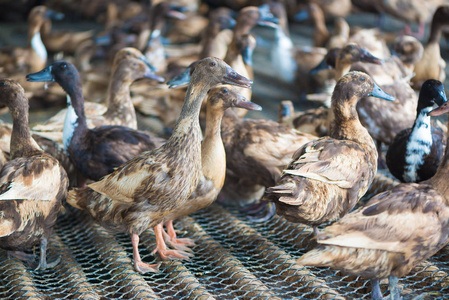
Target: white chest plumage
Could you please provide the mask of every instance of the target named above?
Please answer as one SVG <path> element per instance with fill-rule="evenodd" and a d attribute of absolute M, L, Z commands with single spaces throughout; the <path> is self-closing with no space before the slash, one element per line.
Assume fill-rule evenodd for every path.
<path fill-rule="evenodd" d="M 406 163 L 404 175 L 405 179 L 410 182 L 414 182 L 418 180 L 417 175 L 417 171 L 420 166 L 424 163 L 424 156 L 430 153 L 432 145 L 432 137 L 430 120 L 430 116 L 427 116 L 427 113 L 433 109 L 431 108 L 424 108 L 420 113 L 416 121 L 415 120 L 415 125 L 410 135 L 410 138 L 407 144 L 405 161 Z"/>
<path fill-rule="evenodd" d="M 34 50 L 42 60 L 47 60 L 47 52 L 45 47 L 42 41 L 40 34 L 40 32 L 38 32 L 32 37 L 31 41 L 31 45 Z"/>
<path fill-rule="evenodd" d="M 67 151 L 68 147 L 69 146 L 75 130 L 78 124 L 78 117 L 72 105 L 71 104 L 71 99 L 69 95 L 67 95 L 67 110 L 64 122 L 63 133 L 63 145 L 65 150 Z"/>
<path fill-rule="evenodd" d="M 273 67 L 273 69 L 277 71 L 277 75 L 287 82 L 292 82 L 295 77 L 296 67 L 296 63 L 292 55 L 293 44 L 290 38 L 283 32 L 282 28 L 278 27 L 275 34 L 275 42 L 272 51 L 271 55 Z"/>

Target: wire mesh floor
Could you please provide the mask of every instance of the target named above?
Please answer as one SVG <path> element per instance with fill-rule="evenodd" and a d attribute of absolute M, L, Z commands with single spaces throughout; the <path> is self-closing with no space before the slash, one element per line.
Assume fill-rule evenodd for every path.
<path fill-rule="evenodd" d="M 197 245 L 193 247 L 194 257 L 189 261 L 162 261 L 159 273 L 140 274 L 134 271 L 132 261 L 132 248 L 129 236 L 125 234 L 111 234 L 95 223 L 86 215 L 78 211 L 69 210 L 60 217 L 49 243 L 49 261 L 61 256 L 61 262 L 55 268 L 43 271 L 35 271 L 16 259 L 8 259 L 5 251 L 0 250 L 0 299 L 149 299 L 157 298 L 170 299 L 369 299 L 371 288 L 369 282 L 363 278 L 345 275 L 337 271 L 326 268 L 314 268 L 297 265 L 296 259 L 315 246 L 311 227 L 291 223 L 278 216 L 264 223 L 253 222 L 235 208 L 215 204 L 208 208 L 176 222 L 175 226 L 180 236 L 194 239 Z M 447 246 L 433 257 L 417 266 L 408 276 L 399 280 L 404 299 L 441 299 L 449 297 L 449 247 Z M 143 260 L 148 263 L 156 263 L 156 257 L 150 253 L 156 247 L 152 229 L 141 235 L 140 249 Z M 379 174 L 368 193 L 366 199 L 397 184 L 394 180 Z M 386 281 L 380 284 L 385 297 L 388 293 Z"/>

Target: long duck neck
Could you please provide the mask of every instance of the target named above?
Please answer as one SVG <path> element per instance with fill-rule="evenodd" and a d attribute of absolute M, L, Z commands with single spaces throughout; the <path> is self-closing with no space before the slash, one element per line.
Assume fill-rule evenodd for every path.
<path fill-rule="evenodd" d="M 366 128 L 361 124 L 357 112 L 355 103 L 357 103 L 359 99 L 354 96 L 349 101 L 344 99 L 339 99 L 333 96 L 332 105 L 333 118 L 330 124 L 330 136 L 337 139 L 343 139 L 350 140 L 373 147 L 375 149 L 374 143 Z"/>
<path fill-rule="evenodd" d="M 351 65 L 350 63 L 345 63 L 341 61 L 337 58 L 336 66 L 335 71 L 336 69 L 335 76 L 335 80 L 337 81 L 346 74 L 350 71 Z"/>
<path fill-rule="evenodd" d="M 127 126 L 132 128 L 137 129 L 137 120 L 135 111 L 130 95 L 130 86 L 132 83 L 132 81 L 126 80 L 122 80 L 119 76 L 116 71 L 112 76 L 108 87 L 108 91 L 106 99 L 107 110 L 104 115 L 108 119 L 121 119 L 123 123 Z"/>
<path fill-rule="evenodd" d="M 165 145 L 175 143 L 181 138 L 184 138 L 185 135 L 195 135 L 196 138 L 198 138 L 198 145 L 200 144 L 201 138 L 201 131 L 199 123 L 199 114 L 201 106 L 203 100 L 207 95 L 210 86 L 200 81 L 193 81 L 193 77 L 189 86 L 187 90 L 184 104 L 182 108 L 180 116 L 175 126 L 171 136 L 168 141 Z"/>
<path fill-rule="evenodd" d="M 433 20 L 431 26 L 431 28 L 429 38 L 427 44 L 427 45 L 432 44 L 439 44 L 439 41 L 442 35 L 443 26 L 442 25 L 439 20 Z"/>
<path fill-rule="evenodd" d="M 37 151 L 42 152 L 41 148 L 37 145 L 33 138 L 32 139 L 28 123 L 28 105 L 26 97 L 22 94 L 17 100 L 14 107 L 10 107 L 13 123 L 13 127 L 11 136 L 10 149 L 10 155 L 12 159 L 25 156 L 29 156 L 33 154 Z"/>
<path fill-rule="evenodd" d="M 88 129 L 86 118 L 84 110 L 84 98 L 82 92 L 81 84 L 82 83 L 78 82 L 64 90 L 67 92 L 67 111 L 64 123 L 63 134 L 63 144 L 66 151 L 70 144 L 72 139 L 79 136 L 84 134 Z"/>
<path fill-rule="evenodd" d="M 226 170 L 226 157 L 225 150 L 221 136 L 221 124 L 223 116 L 223 112 L 222 108 L 214 108 L 208 104 L 206 118 L 206 129 L 203 141 L 201 147 L 202 167 L 203 175 L 207 178 L 212 180 L 215 188 L 221 188 L 224 182 Z"/>

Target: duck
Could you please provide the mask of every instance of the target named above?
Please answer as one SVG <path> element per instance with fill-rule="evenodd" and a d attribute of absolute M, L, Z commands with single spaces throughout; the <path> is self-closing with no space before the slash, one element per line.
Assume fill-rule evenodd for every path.
<path fill-rule="evenodd" d="M 377 151 L 373 140 L 366 129 L 360 123 L 356 109 L 357 102 L 363 97 L 369 95 L 391 101 L 395 99 L 383 91 L 376 85 L 370 76 L 365 73 L 353 71 L 343 76 L 337 83 L 332 96 L 332 108 L 334 117 L 331 123 L 329 136 L 313 140 L 303 145 L 294 153 L 288 166 L 282 171 L 282 175 L 275 185 L 266 189 L 264 200 L 274 202 L 276 209 L 276 213 L 289 221 L 313 226 L 316 235 L 318 232 L 317 226 L 324 223 L 337 220 L 350 211 L 365 193 L 372 182 L 377 171 Z"/>
<path fill-rule="evenodd" d="M 199 125 L 199 111 L 204 98 L 209 90 L 219 84 L 227 84 L 239 86 L 251 87 L 252 81 L 240 75 L 222 60 L 218 58 L 205 58 L 199 62 L 192 74 L 182 111 L 172 134 L 165 144 L 158 148 L 143 153 L 120 166 L 112 173 L 100 180 L 85 187 L 69 191 L 67 202 L 74 207 L 87 211 L 95 220 L 108 230 L 130 234 L 133 248 L 133 260 L 135 270 L 141 273 L 158 271 L 158 264 L 150 265 L 142 261 L 138 250 L 139 236 L 142 232 L 150 227 L 154 228 L 158 252 L 170 257 L 186 257 L 181 252 L 167 249 L 163 237 L 161 223 L 171 220 L 178 210 L 184 206 L 188 198 L 197 187 L 201 177 L 201 129 Z"/>
<path fill-rule="evenodd" d="M 44 45 L 49 52 L 55 53 L 62 52 L 66 55 L 74 54 L 78 46 L 82 43 L 89 40 L 93 39 L 94 34 L 94 30 L 90 30 L 78 32 L 65 30 L 52 31 L 52 20 L 47 18 L 43 23 L 40 31 Z M 61 13 L 58 14 L 58 18 L 65 16 Z"/>
<path fill-rule="evenodd" d="M 449 151 L 447 146 L 444 155 L 435 175 L 429 179 L 418 183 L 402 183 L 389 190 L 372 197 L 366 205 L 348 214 L 335 223 L 325 228 L 317 237 L 318 247 L 306 253 L 296 261 L 299 265 L 325 267 L 330 267 L 352 275 L 365 277 L 371 281 L 372 289 L 371 294 L 373 299 L 382 299 L 382 292 L 379 285 L 379 281 L 384 278 L 389 278 L 390 299 L 401 299 L 398 284 L 399 278 L 408 274 L 418 263 L 427 259 L 447 245 L 449 233 L 448 223 L 449 213 L 449 192 L 447 184 Z M 429 113 L 430 116 L 436 116 L 449 111 L 449 107 L 446 103 Z"/>
<path fill-rule="evenodd" d="M 210 90 L 208 94 L 206 109 L 207 114 L 206 119 L 206 128 L 203 141 L 201 145 L 201 162 L 202 176 L 198 185 L 183 207 L 178 212 L 177 218 L 183 217 L 205 208 L 214 202 L 222 189 L 225 180 L 226 170 L 226 155 L 225 150 L 221 136 L 221 122 L 225 110 L 231 107 L 239 107 L 245 109 L 256 111 L 262 110 L 262 107 L 244 98 L 233 86 L 223 85 Z M 168 235 L 168 240 L 166 237 L 166 243 L 174 246 L 176 249 L 185 250 L 184 244 L 193 245 L 192 240 L 180 239 L 177 238 L 173 225 L 173 219 L 165 223 Z"/>
<path fill-rule="evenodd" d="M 137 48 L 143 52 L 147 59 L 160 73 L 164 73 L 167 68 L 167 63 L 165 51 L 162 41 L 162 35 L 165 28 L 166 18 L 168 17 L 182 20 L 186 18 L 185 14 L 182 13 L 183 8 L 174 5 L 166 1 L 162 1 L 151 6 L 149 20 L 149 28 L 142 30 L 138 37 L 137 44 Z"/>
<path fill-rule="evenodd" d="M 136 114 L 130 94 L 130 86 L 136 80 L 142 78 L 163 82 L 164 78 L 154 73 L 151 66 L 141 52 L 135 48 L 129 47 L 125 47 L 116 54 L 111 70 L 112 71 L 104 101 L 105 104 L 85 101 L 85 113 L 87 117 L 87 124 L 89 128 L 104 125 L 119 125 L 137 129 L 137 121 Z M 64 120 L 67 112 L 67 108 L 60 111 L 54 116 L 42 124 L 37 124 L 32 128 L 34 133 L 41 135 L 62 144 L 62 133 L 64 125 Z M 83 94 L 87 92 L 83 87 Z"/>
<path fill-rule="evenodd" d="M 40 6 L 35 6 L 30 12 L 28 16 L 28 29 L 27 48 L 21 48 L 17 47 L 11 48 L 3 48 L 0 52 L 0 64 L 1 68 L 0 71 L 3 75 L 8 77 L 17 74 L 25 74 L 28 72 L 35 72 L 45 67 L 48 55 L 44 44 L 42 41 L 40 30 L 46 19 L 51 18 L 59 18 L 60 14 L 42 5 Z"/>
<path fill-rule="evenodd" d="M 303 144 L 316 139 L 316 136 L 300 132 L 287 126 L 268 119 L 259 119 L 241 118 L 231 108 L 224 112 L 221 124 L 221 134 L 227 158 L 226 169 L 226 178 L 219 200 L 228 204 L 232 204 L 234 198 L 243 212 L 249 212 L 253 221 L 260 221 L 269 217 L 271 212 L 269 207 L 265 207 L 265 203 L 259 202 L 266 187 L 273 186 L 282 173 L 282 169 L 286 167 L 294 151 Z M 181 87 L 190 81 L 191 73 L 196 69 L 196 63 L 192 63 L 183 73 L 167 82 L 172 88 Z M 254 212 L 263 212 L 263 214 L 253 213 Z"/>
<path fill-rule="evenodd" d="M 0 248 L 7 250 L 9 254 L 27 262 L 33 267 L 42 270 L 56 266 L 59 261 L 47 262 L 47 244 L 61 208 L 63 199 L 67 196 L 68 180 L 66 172 L 56 159 L 42 150 L 33 140 L 28 125 L 28 102 L 24 90 L 17 81 L 9 79 L 0 79 L 0 87 L 1 103 L 9 107 L 13 120 L 13 126 L 11 138 L 11 158 L 0 169 Z M 22 252 L 40 244 L 40 256 L 38 265 L 34 265 L 34 256 Z"/>
<path fill-rule="evenodd" d="M 404 69 L 404 76 L 412 78 L 415 74 L 413 73 L 415 64 L 422 58 L 424 50 L 422 43 L 415 37 L 408 35 L 399 35 L 393 40 L 392 49 L 392 55 L 399 57 L 400 60 Z"/>
<path fill-rule="evenodd" d="M 446 3 L 448 1 L 440 0 L 428 0 L 424 1 L 414 0 L 409 1 L 396 0 L 382 1 L 378 0 L 374 3 L 380 12 L 389 14 L 395 18 L 402 20 L 405 23 L 404 34 L 411 35 L 416 35 L 417 38 L 422 39 L 424 35 L 425 26 L 431 19 L 437 7 Z M 414 34 L 411 29 L 410 23 L 419 23 L 418 33 Z"/>
<path fill-rule="evenodd" d="M 135 130 L 125 126 L 115 125 L 107 125 L 99 126 L 89 129 L 87 125 L 86 116 L 84 110 L 84 100 L 79 73 L 74 65 L 66 61 L 57 61 L 46 68 L 36 73 L 31 73 L 27 75 L 27 80 L 32 81 L 56 81 L 64 90 L 67 94 L 67 103 L 68 107 L 64 123 L 63 134 L 63 147 L 67 152 L 70 159 L 82 176 L 88 179 L 97 180 L 110 173 L 117 167 L 142 152 L 158 147 L 163 142 L 155 137 L 150 137 L 144 132 Z M 140 63 L 140 59 L 135 62 Z"/>
<path fill-rule="evenodd" d="M 334 84 L 329 84 L 328 88 L 323 93 L 317 94 L 308 94 L 306 99 L 311 100 L 318 101 L 323 104 L 322 107 L 314 108 L 306 110 L 303 112 L 291 117 L 293 119 L 290 123 L 297 130 L 321 137 L 329 134 L 330 123 L 333 116 L 329 107 L 331 103 L 331 97 Z M 372 64 L 381 64 L 382 61 L 363 48 L 353 43 L 348 43 L 342 48 L 336 48 L 330 49 L 319 64 L 308 72 L 315 73 L 324 68 L 335 67 L 334 78 L 335 82 L 345 74 L 349 72 L 353 64 L 357 62 L 362 62 L 367 65 Z"/>
<path fill-rule="evenodd" d="M 436 104 L 440 106 L 447 102 L 443 84 L 439 80 L 429 79 L 422 86 L 420 91 L 417 109 L 417 116 L 412 128 L 405 129 L 398 133 L 389 147 L 386 156 L 386 163 L 388 168 L 393 175 L 402 182 L 420 182 L 429 179 L 435 174 L 441 159 L 444 153 L 444 147 L 446 143 L 443 130 L 438 127 L 432 126 L 430 118 L 428 114 Z"/>
<path fill-rule="evenodd" d="M 445 61 L 441 57 L 439 41 L 441 37 L 444 26 L 448 24 L 449 9 L 449 5 L 445 5 L 437 8 L 432 19 L 429 37 L 424 47 L 424 51 L 421 59 L 415 64 L 414 69 L 415 76 L 411 80 L 414 89 L 419 90 L 423 82 L 428 79 L 435 79 L 444 82 L 445 78 L 445 72 L 444 70 L 446 65 Z"/>

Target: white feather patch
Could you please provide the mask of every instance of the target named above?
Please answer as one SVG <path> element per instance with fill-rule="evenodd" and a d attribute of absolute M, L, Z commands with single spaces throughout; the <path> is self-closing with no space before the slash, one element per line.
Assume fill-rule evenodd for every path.
<path fill-rule="evenodd" d="M 69 146 L 75 130 L 78 124 L 77 122 L 78 118 L 74 109 L 72 105 L 71 104 L 71 100 L 69 95 L 67 95 L 67 105 L 68 103 L 67 111 L 64 122 L 63 133 L 63 145 L 65 150 L 67 150 L 68 146 Z"/>
<path fill-rule="evenodd" d="M 31 41 L 31 45 L 34 50 L 42 60 L 46 61 L 47 59 L 47 52 L 45 46 L 42 41 L 40 34 L 40 32 L 38 32 L 32 37 Z"/>

